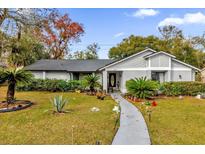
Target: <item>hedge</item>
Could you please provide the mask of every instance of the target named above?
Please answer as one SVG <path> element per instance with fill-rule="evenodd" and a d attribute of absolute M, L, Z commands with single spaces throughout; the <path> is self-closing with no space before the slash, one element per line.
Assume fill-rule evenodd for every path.
<path fill-rule="evenodd" d="M 196 82 L 192 81 L 194 82 L 166 82 L 161 84 L 159 91 L 163 94 L 167 96 L 177 96 L 182 95 L 195 96 L 200 93 L 205 93 L 205 83 L 200 82 Z"/>
<path fill-rule="evenodd" d="M 59 91 L 69 91 L 77 89 L 85 89 L 85 87 L 83 85 L 83 81 L 79 80 L 73 80 L 67 81 L 63 80 L 51 79 L 44 79 L 46 80 L 40 79 L 33 79 L 33 81 L 28 84 L 18 84 L 17 86 L 17 90 L 20 91 L 50 91 L 54 92 Z"/>

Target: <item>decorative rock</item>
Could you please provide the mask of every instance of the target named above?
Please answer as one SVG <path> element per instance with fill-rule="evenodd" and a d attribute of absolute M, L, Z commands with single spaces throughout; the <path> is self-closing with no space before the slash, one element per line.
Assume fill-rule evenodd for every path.
<path fill-rule="evenodd" d="M 201 99 L 201 95 L 199 93 L 196 97 L 197 99 Z"/>
<path fill-rule="evenodd" d="M 183 96 L 181 95 L 180 94 L 179 99 L 183 99 Z"/>
<path fill-rule="evenodd" d="M 92 107 L 94 108 L 91 108 L 91 112 L 99 112 L 100 110 L 100 109 L 96 107 Z"/>

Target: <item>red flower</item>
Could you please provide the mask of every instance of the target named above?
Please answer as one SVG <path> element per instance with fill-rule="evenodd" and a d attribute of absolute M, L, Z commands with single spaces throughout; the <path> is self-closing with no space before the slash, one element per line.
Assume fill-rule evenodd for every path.
<path fill-rule="evenodd" d="M 157 102 L 153 101 L 152 104 L 153 107 L 156 107 L 157 106 Z"/>

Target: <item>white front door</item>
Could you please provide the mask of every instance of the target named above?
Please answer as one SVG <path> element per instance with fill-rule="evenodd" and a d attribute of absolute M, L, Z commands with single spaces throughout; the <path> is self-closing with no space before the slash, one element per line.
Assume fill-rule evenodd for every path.
<path fill-rule="evenodd" d="M 160 72 L 159 75 L 159 79 L 160 83 L 164 82 L 165 80 L 165 73 L 164 72 Z"/>

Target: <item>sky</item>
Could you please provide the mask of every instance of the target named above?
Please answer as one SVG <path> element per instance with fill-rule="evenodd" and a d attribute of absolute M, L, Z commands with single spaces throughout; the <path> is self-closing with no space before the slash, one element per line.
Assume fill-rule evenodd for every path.
<path fill-rule="evenodd" d="M 81 23 L 83 26 L 85 31 L 84 35 L 80 38 L 81 41 L 73 44 L 70 48 L 71 49 L 71 53 L 78 50 L 84 50 L 90 44 L 95 42 L 99 44 L 100 48 L 98 54 L 100 59 L 107 59 L 109 50 L 111 47 L 115 46 L 119 43 L 125 38 L 131 35 L 137 35 L 146 36 L 151 35 L 160 36 L 158 29 L 159 26 L 170 25 L 174 25 L 183 31 L 185 36 L 189 36 L 202 35 L 205 30 L 205 9 L 107 9 L 91 9 L 87 8 L 81 9 L 78 8 L 74 9 L 58 9 L 63 13 L 68 13 L 73 21 Z"/>

